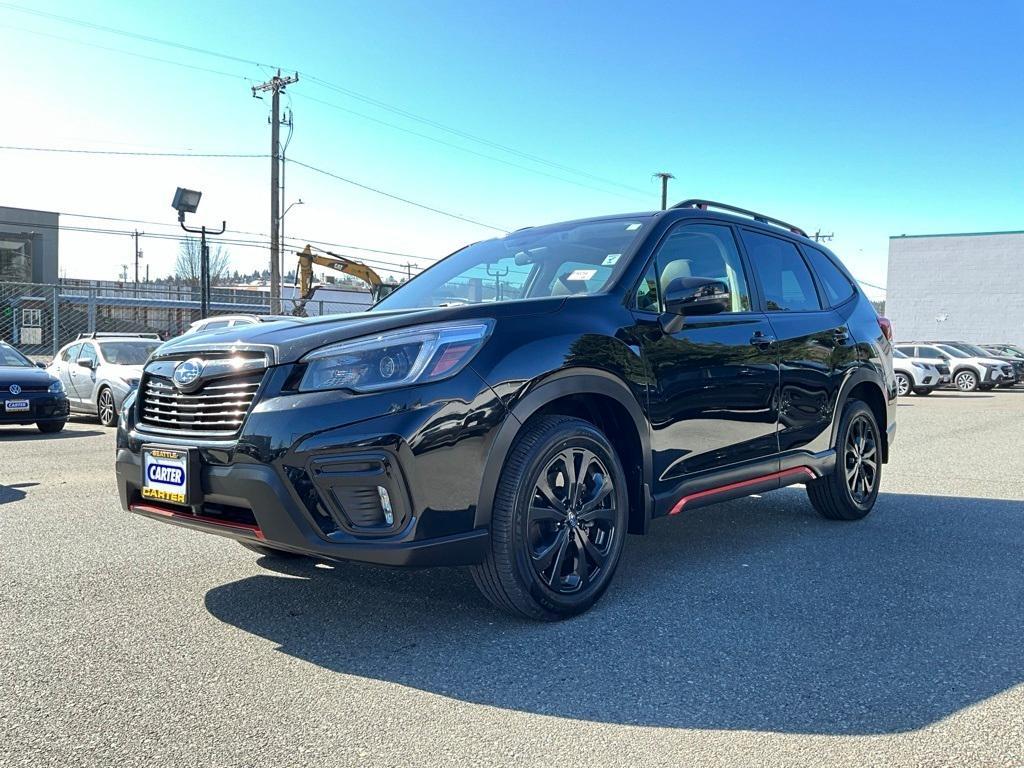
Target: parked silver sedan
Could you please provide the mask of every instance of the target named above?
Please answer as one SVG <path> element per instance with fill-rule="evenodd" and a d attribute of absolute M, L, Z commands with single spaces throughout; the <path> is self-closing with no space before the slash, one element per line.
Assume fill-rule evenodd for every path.
<path fill-rule="evenodd" d="M 62 348 L 47 369 L 51 373 L 63 382 L 72 412 L 95 414 L 104 426 L 115 427 L 122 402 L 129 393 L 139 385 L 144 364 L 152 353 L 162 342 L 154 336 L 139 334 L 106 334 L 100 333 L 82 337 Z"/>

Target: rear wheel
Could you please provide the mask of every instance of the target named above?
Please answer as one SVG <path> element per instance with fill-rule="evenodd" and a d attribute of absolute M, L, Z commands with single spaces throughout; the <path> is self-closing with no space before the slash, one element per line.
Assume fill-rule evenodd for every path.
<path fill-rule="evenodd" d="M 908 376 L 902 373 L 897 373 L 895 374 L 897 389 L 897 395 L 901 397 L 907 396 L 912 388 L 912 384 Z"/>
<path fill-rule="evenodd" d="M 117 412 L 113 395 L 109 388 L 104 387 L 99 393 L 97 399 L 97 415 L 100 422 L 103 426 L 110 427 L 116 426 L 117 422 Z"/>
<path fill-rule="evenodd" d="M 807 492 L 813 506 L 824 517 L 835 520 L 856 520 L 864 517 L 870 512 L 877 498 L 881 474 L 881 438 L 879 429 L 871 410 L 863 401 L 851 400 L 845 407 L 838 435 L 836 465 L 834 471 L 807 484 Z"/>
<path fill-rule="evenodd" d="M 978 390 L 978 377 L 973 371 L 964 369 L 956 373 L 954 377 L 954 383 L 958 390 L 965 392 L 972 392 Z"/>
<path fill-rule="evenodd" d="M 498 607 L 520 617 L 551 621 L 582 613 L 592 606 L 607 589 L 620 558 L 627 526 L 628 496 L 625 476 L 616 453 L 603 433 L 590 423 L 566 416 L 545 416 L 528 423 L 505 463 L 495 496 L 491 525 L 491 547 L 484 562 L 472 568 L 473 579 L 484 596 Z"/>
<path fill-rule="evenodd" d="M 43 433 L 57 433 L 63 430 L 67 424 L 66 420 L 60 421 L 40 422 L 35 426 Z"/>

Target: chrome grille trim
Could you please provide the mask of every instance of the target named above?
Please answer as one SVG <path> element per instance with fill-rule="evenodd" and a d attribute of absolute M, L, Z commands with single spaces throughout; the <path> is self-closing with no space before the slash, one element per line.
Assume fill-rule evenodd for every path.
<path fill-rule="evenodd" d="M 236 437 L 261 385 L 266 368 L 258 371 L 241 372 L 231 377 L 219 377 L 205 383 L 193 392 L 184 392 L 175 387 L 170 380 L 151 371 L 146 372 L 140 389 L 138 426 L 140 430 L 183 435 L 204 436 L 222 439 Z"/>

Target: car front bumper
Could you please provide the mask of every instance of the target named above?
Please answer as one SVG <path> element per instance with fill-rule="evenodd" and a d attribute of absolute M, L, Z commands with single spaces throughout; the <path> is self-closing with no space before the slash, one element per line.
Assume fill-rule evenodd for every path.
<path fill-rule="evenodd" d="M 0 398 L 0 424 L 23 424 L 46 423 L 58 421 L 66 421 L 69 415 L 69 403 L 65 395 L 59 394 L 30 392 L 20 394 L 16 396 L 6 394 Z M 27 400 L 30 408 L 26 411 L 6 411 L 6 405 L 7 401 Z"/>
<path fill-rule="evenodd" d="M 387 392 L 355 397 L 334 392 L 284 393 L 275 390 L 277 378 L 273 375 L 248 415 L 237 440 L 204 442 L 182 434 L 162 434 L 136 422 L 137 405 L 130 401 L 120 420 L 116 458 L 116 475 L 122 507 L 137 514 L 181 526 L 326 559 L 351 560 L 398 566 L 466 565 L 482 561 L 488 546 L 489 529 L 477 519 L 481 479 L 492 440 L 508 412 L 490 389 L 469 369 L 434 390 L 440 399 L 432 399 L 430 384 L 404 393 Z M 143 498 L 143 445 L 185 448 L 193 453 L 195 472 L 188 508 Z"/>

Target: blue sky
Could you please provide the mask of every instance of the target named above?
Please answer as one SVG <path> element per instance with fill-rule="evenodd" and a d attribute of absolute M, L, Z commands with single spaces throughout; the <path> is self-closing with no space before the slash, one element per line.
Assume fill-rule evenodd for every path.
<path fill-rule="evenodd" d="M 296 128 L 288 156 L 389 192 L 501 227 L 513 228 L 585 215 L 652 208 L 659 202 L 653 171 L 673 171 L 672 198 L 709 197 L 764 211 L 808 228 L 837 233 L 833 246 L 860 278 L 883 286 L 889 234 L 1024 229 L 1024 6 L 1020 3 L 644 3 L 456 2 L 305 3 L 37 2 L 31 8 L 299 71 L 300 82 L 288 90 Z M 0 2 L 0 57 L 5 73 L 5 113 L 0 144 L 116 150 L 267 153 L 267 103 L 252 99 L 250 83 L 267 78 L 267 69 L 17 11 Z M 0 204 L 166 222 L 139 229 L 174 232 L 170 198 L 177 184 L 205 191 L 198 219 L 256 233 L 269 231 L 268 160 L 79 156 L 0 151 Z M 439 216 L 291 165 L 287 178 L 287 200 L 304 199 L 286 218 L 287 234 L 413 255 L 420 266 L 494 230 Z M 68 276 L 114 278 L 133 250 L 128 237 L 67 233 L 62 237 L 62 268 Z M 174 242 L 143 238 L 153 275 L 171 271 Z M 233 246 L 232 261 L 240 270 L 264 266 L 267 251 Z M 482 143 L 407 116 L 408 112 L 489 142 Z M 407 257 L 346 251 L 396 265 Z M 131 56 L 127 52 L 171 60 L 178 65 Z"/>

